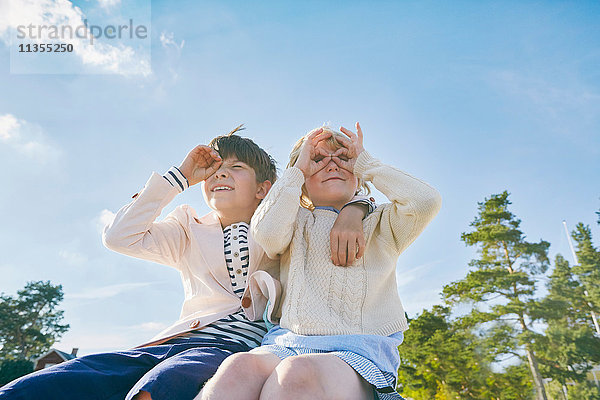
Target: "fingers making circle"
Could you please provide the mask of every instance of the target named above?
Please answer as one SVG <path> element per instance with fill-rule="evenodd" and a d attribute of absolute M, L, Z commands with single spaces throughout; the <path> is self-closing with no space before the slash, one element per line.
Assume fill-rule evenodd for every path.
<path fill-rule="evenodd" d="M 336 140 L 343 146 L 346 148 L 350 148 L 351 147 L 353 143 L 351 139 L 352 139 L 352 135 L 351 137 L 347 132 L 353 133 L 342 127 L 340 127 L 340 131 L 349 137 L 345 137 L 340 135 L 336 136 Z"/>
<path fill-rule="evenodd" d="M 318 146 L 315 150 L 315 154 L 313 155 L 312 160 L 314 163 L 314 170 L 311 172 L 315 173 L 325 168 L 332 158 L 332 155 L 325 149 Z"/>
<path fill-rule="evenodd" d="M 313 136 L 309 138 L 310 141 L 312 146 L 316 147 L 317 145 L 325 140 L 329 139 L 332 135 L 332 131 L 324 131 L 321 127 L 320 129 L 316 131 L 316 135 Z"/>
<path fill-rule="evenodd" d="M 352 160 L 348 155 L 349 153 L 348 149 L 344 148 L 340 148 L 332 155 L 332 159 L 336 164 L 339 167 L 349 172 L 353 173 L 354 166 L 354 162 Z"/>
<path fill-rule="evenodd" d="M 356 122 L 355 127 L 357 131 L 357 133 L 356 134 L 350 130 L 347 129 L 343 127 L 340 127 L 340 130 L 349 137 L 352 138 L 360 139 L 362 142 L 363 134 L 362 130 L 359 123 L 360 122 Z"/>
<path fill-rule="evenodd" d="M 345 134 L 349 138 L 345 140 L 340 140 L 349 150 L 349 157 L 355 158 L 364 150 L 363 143 L 363 135 L 362 130 L 359 123 L 357 121 L 356 126 L 357 132 L 356 134 L 350 130 L 340 126 L 340 131 Z"/>
<path fill-rule="evenodd" d="M 339 158 L 343 160 L 347 160 L 348 158 L 349 151 L 347 148 L 343 147 L 342 147 L 338 149 L 332 154 L 331 155 L 332 158 L 335 157 Z"/>
<path fill-rule="evenodd" d="M 305 143 L 310 141 L 311 145 L 312 144 L 314 139 L 323 132 L 323 128 L 319 128 L 315 129 L 310 132 L 309 133 L 305 140 Z"/>
<path fill-rule="evenodd" d="M 350 138 L 350 140 L 354 141 L 353 140 L 354 138 L 358 136 L 353 132 L 350 130 L 349 130 L 342 126 L 341 128 L 340 126 L 340 131 Z"/>
<path fill-rule="evenodd" d="M 355 125 L 356 127 L 358 139 L 362 142 L 363 137 L 363 133 L 360 125 L 358 121 L 357 121 Z"/>

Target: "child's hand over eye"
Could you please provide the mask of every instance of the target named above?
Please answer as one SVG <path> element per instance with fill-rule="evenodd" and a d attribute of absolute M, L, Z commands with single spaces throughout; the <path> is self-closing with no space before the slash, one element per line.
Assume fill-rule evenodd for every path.
<path fill-rule="evenodd" d="M 340 127 L 340 131 L 344 133 L 348 138 L 335 137 L 344 147 L 336 151 L 333 156 L 334 162 L 341 168 L 353 173 L 356 160 L 359 154 L 364 151 L 363 142 L 363 134 L 359 122 L 356 122 L 356 126 L 357 134 L 343 127 Z"/>
<path fill-rule="evenodd" d="M 327 131 L 323 132 L 323 128 L 320 128 L 313 131 L 308 135 L 303 144 L 297 160 L 294 166 L 300 169 L 306 178 L 311 176 L 325 167 L 329 163 L 331 156 L 323 149 L 316 146 L 322 141 L 331 137 L 332 133 Z"/>
<path fill-rule="evenodd" d="M 181 172 L 187 179 L 190 186 L 205 180 L 216 172 L 222 164 L 222 160 L 218 153 L 213 149 L 204 145 L 199 145 L 189 152 L 179 168 Z"/>

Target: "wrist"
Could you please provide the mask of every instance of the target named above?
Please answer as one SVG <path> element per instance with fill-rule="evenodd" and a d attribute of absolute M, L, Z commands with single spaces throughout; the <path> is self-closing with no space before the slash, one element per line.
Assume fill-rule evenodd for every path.
<path fill-rule="evenodd" d="M 191 177 L 191 171 L 189 171 L 185 164 L 182 164 L 178 167 L 176 167 L 185 178 L 188 179 Z"/>
<path fill-rule="evenodd" d="M 349 207 L 352 208 L 360 208 L 364 212 L 363 217 L 367 216 L 371 213 L 375 211 L 376 207 L 375 200 L 373 197 L 369 197 L 364 195 L 355 195 L 354 198 L 343 206 L 342 209 L 347 208 L 352 205 L 355 206 L 361 206 L 359 207 Z"/>
<path fill-rule="evenodd" d="M 294 166 L 295 167 L 301 171 L 305 178 L 305 179 L 309 177 L 306 166 L 301 163 L 297 162 Z"/>
<path fill-rule="evenodd" d="M 353 217 L 355 217 L 360 220 L 364 219 L 369 212 L 369 208 L 367 205 L 360 203 L 349 203 L 341 207 L 340 214 L 349 214 Z"/>

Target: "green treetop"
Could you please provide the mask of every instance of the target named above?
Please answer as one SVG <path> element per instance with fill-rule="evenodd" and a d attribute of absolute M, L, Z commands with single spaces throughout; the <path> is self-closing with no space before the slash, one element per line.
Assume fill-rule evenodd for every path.
<path fill-rule="evenodd" d="M 62 334 L 68 330 L 69 325 L 61 323 L 63 319 L 63 311 L 55 309 L 63 298 L 62 285 L 53 286 L 48 282 L 39 281 L 37 282 L 28 282 L 24 288 L 18 291 L 16 297 L 0 294 L 0 350 L 0 360 L 12 360 L 25 359 L 30 360 L 47 351 Z"/>
<path fill-rule="evenodd" d="M 496 355 L 500 361 L 503 356 L 519 355 L 524 352 L 528 361 L 537 400 L 547 400 L 533 345 L 541 335 L 532 329 L 533 322 L 540 318 L 539 305 L 535 298 L 536 286 L 536 276 L 545 272 L 549 266 L 548 254 L 549 242 L 541 240 L 537 243 L 528 242 L 520 228 L 521 221 L 509 210 L 509 192 L 505 192 L 493 195 L 478 205 L 478 214 L 470 225 L 474 230 L 461 234 L 461 238 L 468 246 L 477 246 L 479 258 L 472 260 L 469 265 L 473 268 L 464 279 L 452 283 L 444 287 L 443 293 L 449 304 L 468 302 L 473 305 L 472 311 L 463 318 L 463 323 L 467 326 L 477 327 L 493 337 L 506 339 L 497 342 Z"/>

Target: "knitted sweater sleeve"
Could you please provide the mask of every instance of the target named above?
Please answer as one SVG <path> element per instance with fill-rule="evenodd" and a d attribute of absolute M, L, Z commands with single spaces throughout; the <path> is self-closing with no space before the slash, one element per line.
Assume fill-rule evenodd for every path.
<path fill-rule="evenodd" d="M 354 168 L 354 172 L 356 176 L 373 183 L 375 187 L 389 199 L 391 203 L 381 205 L 376 211 L 367 218 L 367 234 L 384 241 L 399 254 L 403 251 L 414 241 L 437 214 L 441 207 L 441 197 L 438 191 L 426 183 L 398 169 L 384 164 L 365 151 L 359 155 Z"/>
<path fill-rule="evenodd" d="M 292 238 L 296 219 L 301 206 L 300 205 L 301 189 L 304 182 L 304 177 L 302 171 L 294 166 L 285 170 L 282 175 L 275 183 L 265 198 L 261 203 L 253 215 L 250 226 L 252 234 L 257 243 L 261 245 L 265 252 L 270 258 L 274 258 L 286 250 Z"/>

